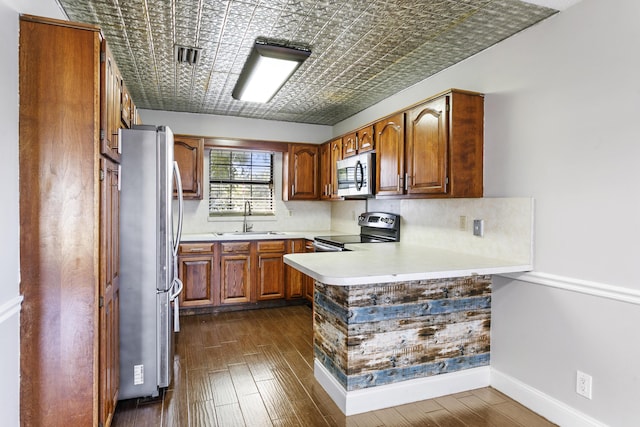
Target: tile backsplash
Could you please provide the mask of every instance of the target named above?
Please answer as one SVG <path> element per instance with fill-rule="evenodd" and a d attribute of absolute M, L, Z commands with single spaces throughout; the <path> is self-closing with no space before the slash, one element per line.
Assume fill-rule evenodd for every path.
<path fill-rule="evenodd" d="M 534 202 L 532 198 L 479 198 L 477 199 L 405 199 L 379 200 L 373 199 L 338 202 L 332 205 L 332 229 L 347 232 L 359 232 L 356 220 L 358 214 L 367 211 L 393 212 L 401 215 L 401 243 L 418 243 L 439 248 L 494 258 L 510 260 L 533 265 L 533 218 Z M 473 235 L 473 219 L 484 219 L 484 236 L 478 237 Z"/>

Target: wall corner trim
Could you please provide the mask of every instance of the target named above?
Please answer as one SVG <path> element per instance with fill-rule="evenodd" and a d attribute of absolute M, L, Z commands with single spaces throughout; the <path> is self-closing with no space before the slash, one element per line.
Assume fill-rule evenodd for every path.
<path fill-rule="evenodd" d="M 526 282 L 585 294 L 598 297 L 611 299 L 617 301 L 640 305 L 640 290 L 606 284 L 544 273 L 536 272 L 527 272 L 523 273 L 508 273 L 499 275 L 507 278 Z"/>
<path fill-rule="evenodd" d="M 606 427 L 607 425 L 546 394 L 541 391 L 530 386 L 513 377 L 499 371 L 491 367 L 490 376 L 490 386 L 496 389 L 552 422 L 562 426 L 587 427 Z"/>
<path fill-rule="evenodd" d="M 21 309 L 21 305 L 24 298 L 21 294 L 20 296 L 15 297 L 8 301 L 0 305 L 0 324 L 15 314 L 19 313 Z"/>

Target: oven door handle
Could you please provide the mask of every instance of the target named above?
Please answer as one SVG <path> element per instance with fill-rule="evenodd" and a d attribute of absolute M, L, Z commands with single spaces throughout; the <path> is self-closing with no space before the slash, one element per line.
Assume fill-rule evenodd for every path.
<path fill-rule="evenodd" d="M 343 251 L 343 248 L 336 246 L 322 243 L 314 240 L 313 243 L 314 249 L 318 252 L 330 252 Z"/>

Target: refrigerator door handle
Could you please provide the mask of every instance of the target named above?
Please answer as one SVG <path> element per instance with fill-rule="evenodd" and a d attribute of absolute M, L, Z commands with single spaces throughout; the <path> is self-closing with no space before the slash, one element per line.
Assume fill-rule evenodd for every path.
<path fill-rule="evenodd" d="M 182 291 L 184 286 L 182 281 L 176 276 L 170 290 L 169 299 L 169 305 L 172 301 L 174 304 L 173 308 L 174 322 L 174 332 L 180 332 L 179 309 L 179 300 L 178 296 Z"/>
<path fill-rule="evenodd" d="M 184 203 L 183 200 L 183 194 L 182 185 L 179 167 L 177 161 L 173 161 L 173 170 L 175 179 L 178 198 L 178 224 L 177 235 L 174 244 L 173 251 L 174 257 L 177 257 L 180 242 L 182 233 Z"/>

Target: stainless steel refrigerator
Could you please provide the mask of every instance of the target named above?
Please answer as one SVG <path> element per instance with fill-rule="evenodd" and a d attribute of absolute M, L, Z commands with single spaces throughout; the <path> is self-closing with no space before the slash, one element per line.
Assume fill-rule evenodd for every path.
<path fill-rule="evenodd" d="M 182 289 L 182 284 L 178 278 L 177 255 L 182 226 L 182 191 L 178 167 L 173 157 L 173 132 L 166 126 L 140 125 L 128 130 L 120 130 L 121 153 L 120 236 L 120 376 L 119 399 L 158 396 L 161 389 L 169 386 L 173 374 L 174 332 L 179 331 L 178 296 Z M 173 198 L 174 182 L 177 189 L 177 214 L 174 220 Z"/>

